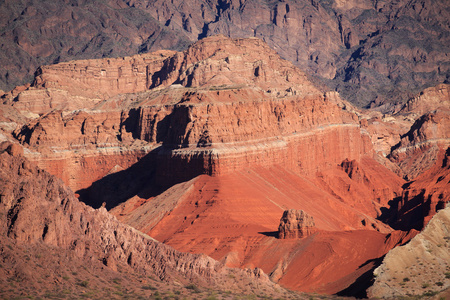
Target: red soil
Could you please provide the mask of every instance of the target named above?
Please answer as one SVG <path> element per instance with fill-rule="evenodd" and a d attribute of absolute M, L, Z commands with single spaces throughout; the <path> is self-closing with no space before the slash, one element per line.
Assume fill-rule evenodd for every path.
<path fill-rule="evenodd" d="M 366 182 L 350 178 L 340 167 L 323 173 L 323 178 L 339 175 L 322 186 L 314 179 L 300 176 L 279 166 L 253 168 L 215 177 L 201 175 L 188 182 L 176 185 L 165 192 L 162 197 L 166 199 L 172 196 L 178 200 L 171 204 L 164 204 L 159 197 L 152 198 L 139 207 L 143 200 L 137 198 L 113 210 L 122 221 L 179 250 L 195 253 L 204 253 L 233 267 L 260 267 L 276 281 L 289 288 L 304 291 L 327 293 L 335 293 L 345 288 L 374 265 L 368 261 L 380 257 L 398 242 L 394 237 L 385 245 L 386 235 L 373 229 L 377 228 L 385 232 L 390 232 L 388 227 L 375 220 L 379 207 L 386 204 L 387 200 L 379 201 L 369 192 L 364 196 L 365 192 L 370 190 L 370 182 L 379 181 L 382 175 L 388 179 L 385 188 L 391 191 L 404 182 L 393 174 L 378 174 L 373 160 L 366 158 L 358 165 Z M 290 208 L 302 209 L 314 218 L 318 233 L 306 238 L 295 240 L 280 240 L 275 237 L 283 210 Z M 158 210 L 159 223 L 154 215 L 147 212 Z M 333 193 L 331 189 L 352 192 Z"/>

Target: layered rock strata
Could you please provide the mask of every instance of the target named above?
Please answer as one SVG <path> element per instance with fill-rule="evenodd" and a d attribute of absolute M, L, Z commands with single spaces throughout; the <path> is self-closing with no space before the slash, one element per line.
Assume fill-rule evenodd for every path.
<path fill-rule="evenodd" d="M 259 0 L 250 2 L 214 0 L 196 0 L 187 5 L 181 0 L 167 1 L 119 0 L 105 0 L 94 5 L 88 2 L 63 2 L 55 3 L 49 0 L 33 0 L 1 3 L 2 21 L 2 39 L 0 61 L 3 68 L 0 72 L 0 86 L 4 91 L 32 79 L 32 74 L 39 65 L 78 59 L 125 56 L 162 49 L 185 49 L 189 44 L 205 37 L 221 33 L 230 37 L 257 37 L 263 39 L 282 56 L 323 80 L 332 89 L 336 89 L 348 99 L 364 107 L 370 103 L 375 106 L 391 101 L 407 100 L 414 93 L 427 87 L 447 81 L 449 60 L 448 25 L 449 14 L 447 1 L 420 0 L 414 3 L 404 0 L 392 4 L 388 1 L 298 1 L 271 2 Z M 389 104 L 382 107 L 389 110 Z"/>
<path fill-rule="evenodd" d="M 157 68 L 147 72 L 146 81 L 128 87 L 137 93 L 124 94 L 119 90 L 112 89 L 113 95 L 101 94 L 104 98 L 89 109 L 63 110 L 46 113 L 14 132 L 14 136 L 26 146 L 25 153 L 63 178 L 63 153 L 76 153 L 67 155 L 72 185 L 79 188 L 80 199 L 96 207 L 105 206 L 123 221 L 163 242 L 185 251 L 208 254 L 230 266 L 245 267 L 260 266 L 275 279 L 292 288 L 335 293 L 347 287 L 374 265 L 364 263 L 378 258 L 398 242 L 393 238 L 386 242 L 386 234 L 393 230 L 377 220 L 391 198 L 398 196 L 403 180 L 376 163 L 369 136 L 352 107 L 348 105 L 335 93 L 323 93 L 307 80 L 304 73 L 282 59 L 259 39 L 232 39 L 218 36 L 204 39 L 183 52 L 174 52 L 159 61 Z M 300 239 L 275 239 L 282 212 L 289 208 L 306 210 L 312 216 L 319 233 Z M 76 71 L 58 75 L 48 66 L 39 76 L 41 82 L 32 88 L 36 90 L 46 89 L 46 84 L 77 93 L 82 97 L 96 97 L 96 89 L 88 87 Z M 77 180 L 79 174 L 92 166 L 97 167 L 96 173 Z M 340 269 L 345 259 L 345 271 L 327 274 L 327 268 Z M 316 248 L 321 248 L 320 255 L 308 260 Z M 105 176 L 87 188 L 88 180 Z M 361 241 L 353 253 L 348 251 L 356 241 Z M 299 268 L 303 270 L 300 278 L 296 272 Z M 64 68 L 73 63 L 56 66 Z M 267 261 L 267 253 L 273 253 Z M 149 90 L 138 90 L 144 86 Z M 95 64 L 91 61 L 82 64 Z"/>
<path fill-rule="evenodd" d="M 307 80 L 304 74 L 290 63 L 282 59 L 264 43 L 258 39 L 229 39 L 222 36 L 216 36 L 199 41 L 183 53 L 163 52 L 124 59 L 63 63 L 42 68 L 35 81 L 33 88 L 21 93 L 39 92 L 48 87 L 61 89 L 80 97 L 99 97 L 103 100 L 88 110 L 56 111 L 46 114 L 15 132 L 16 139 L 31 146 L 33 152 L 47 152 L 49 162 L 58 160 L 61 151 L 70 150 L 108 149 L 109 153 L 115 155 L 139 139 L 147 142 L 145 151 L 150 151 L 160 145 L 158 158 L 160 184 L 167 185 L 189 179 L 200 174 L 218 175 L 240 170 L 254 164 L 266 166 L 277 164 L 294 171 L 312 175 L 319 170 L 335 165 L 347 158 L 359 160 L 362 155 L 371 153 L 369 137 L 360 130 L 356 115 L 336 105 L 336 95 L 322 93 Z M 117 86 L 114 80 L 121 80 L 120 73 L 110 71 L 119 68 L 139 70 L 131 75 L 140 84 Z M 130 163 L 115 163 L 103 169 L 112 169 L 117 165 L 122 168 L 128 167 Z M 84 77 L 86 70 L 92 70 L 95 78 Z M 20 94 L 13 106 L 27 105 L 21 102 Z M 104 81 L 99 80 L 103 68 L 106 73 Z M 72 187 L 85 187 L 84 183 L 73 183 Z M 105 176 L 108 170 L 91 177 Z M 136 94 L 117 95 L 132 92 Z"/>
<path fill-rule="evenodd" d="M 393 147 L 389 158 L 393 161 L 397 163 L 402 170 L 405 178 L 409 179 L 413 179 L 421 173 L 429 168 L 435 163 L 439 149 L 445 149 L 450 143 L 450 131 L 447 129 L 450 128 L 450 110 L 447 106 L 425 114 L 422 116 L 411 126 L 410 130 L 401 137 L 401 141 Z"/>
<path fill-rule="evenodd" d="M 437 150 L 436 160 L 434 165 L 414 180 L 405 184 L 401 198 L 396 206 L 393 207 L 393 215 L 395 219 L 392 221 L 392 226 L 401 229 L 406 229 L 413 228 L 420 230 L 424 228 L 432 217 L 440 210 L 444 208 L 450 200 L 450 165 L 449 161 L 450 157 L 450 147 L 445 150 Z"/>
<path fill-rule="evenodd" d="M 222 264 L 204 255 L 196 255 L 181 253 L 118 221 L 103 208 L 95 210 L 78 201 L 71 190 L 64 186 L 61 180 L 36 167 L 20 154 L 21 146 L 3 143 L 0 152 L 0 205 L 1 239 L 11 239 L 19 243 L 31 246 L 37 243 L 43 243 L 58 249 L 68 250 L 74 256 L 88 261 L 101 262 L 108 268 L 130 268 L 140 274 L 156 276 L 162 280 L 178 281 L 195 280 L 202 284 L 211 283 L 217 288 L 226 287 L 231 275 L 239 277 L 238 286 L 242 283 L 263 285 L 270 289 L 277 288 L 261 270 L 236 270 L 228 269 Z"/>

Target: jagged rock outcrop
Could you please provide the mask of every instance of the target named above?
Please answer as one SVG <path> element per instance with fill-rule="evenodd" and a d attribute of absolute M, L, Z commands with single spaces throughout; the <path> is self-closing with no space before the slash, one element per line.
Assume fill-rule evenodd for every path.
<path fill-rule="evenodd" d="M 375 279 L 374 285 L 368 289 L 368 297 L 385 298 L 389 298 L 416 295 L 434 295 L 446 289 L 450 286 L 449 270 L 450 254 L 450 207 L 447 206 L 438 212 L 431 220 L 422 232 L 417 235 L 407 244 L 389 251 L 383 260 L 383 263 L 374 271 Z"/>
<path fill-rule="evenodd" d="M 285 210 L 283 213 L 278 230 L 278 238 L 283 239 L 290 239 L 303 238 L 308 236 L 312 234 L 316 231 L 315 225 L 314 218 L 302 210 L 297 210 L 291 209 L 289 210 Z"/>
<path fill-rule="evenodd" d="M 406 102 L 397 114 L 414 114 L 418 116 L 421 116 L 429 112 L 436 110 L 440 108 L 446 108 L 450 107 L 450 84 L 439 84 L 439 85 L 432 87 L 426 89 L 422 91 L 417 95 Z"/>
<path fill-rule="evenodd" d="M 181 253 L 168 246 L 160 243 L 132 228 L 119 222 L 103 208 L 95 210 L 78 201 L 71 190 L 64 186 L 61 180 L 38 168 L 21 155 L 18 145 L 3 144 L 0 156 L 0 220 L 1 224 L 0 239 L 10 239 L 33 248 L 33 244 L 44 243 L 62 251 L 70 250 L 71 255 L 83 259 L 103 262 L 105 266 L 115 269 L 119 266 L 128 267 L 140 274 L 155 275 L 162 280 L 195 280 L 201 283 L 212 283 L 216 288 L 225 287 L 230 275 L 239 277 L 238 284 L 262 284 L 270 289 L 277 288 L 261 270 L 249 271 L 228 269 L 222 264 L 204 255 L 196 255 Z"/>
<path fill-rule="evenodd" d="M 102 100 L 108 99 L 118 94 L 135 93 L 143 92 L 156 87 L 169 86 L 174 83 L 180 84 L 185 87 L 196 87 L 234 85 L 256 85 L 265 90 L 270 89 L 272 93 L 290 95 L 305 95 L 318 92 L 307 80 L 305 74 L 287 61 L 279 59 L 279 55 L 265 43 L 257 38 L 247 39 L 229 39 L 222 36 L 215 36 L 195 43 L 184 52 L 162 51 L 130 57 L 113 59 L 87 60 L 82 60 L 40 67 L 35 75 L 35 79 L 31 87 L 19 92 L 15 97 L 14 93 L 8 98 L 12 105 L 22 111 L 26 110 L 40 114 L 45 113 L 52 109 L 62 109 L 68 111 L 79 109 L 92 108 Z M 302 89 L 295 89 L 294 85 L 303 84 Z"/>
<path fill-rule="evenodd" d="M 369 110 L 357 112 L 360 119 L 361 127 L 369 133 L 374 150 L 380 157 L 378 161 L 397 174 L 408 179 L 412 179 L 420 174 L 432 165 L 436 158 L 436 154 L 439 148 L 445 148 L 448 143 L 447 133 L 444 128 L 447 121 L 449 97 L 447 84 L 441 84 L 434 87 L 428 88 L 410 99 L 406 104 L 398 107 L 398 111 L 392 114 L 383 114 Z M 384 156 L 392 160 L 380 159 Z"/>
<path fill-rule="evenodd" d="M 425 88 L 448 80 L 448 63 L 449 59 L 448 26 L 449 13 L 446 1 L 421 0 L 412 2 L 404 0 L 392 4 L 388 1 L 355 1 L 343 3 L 339 1 L 285 1 L 281 2 L 251 1 L 196 0 L 187 5 L 182 1 L 136 1 L 114 0 L 96 1 L 94 6 L 87 2 L 71 1 L 55 3 L 48 0 L 4 2 L 0 8 L 4 20 L 1 24 L 3 44 L 0 59 L 4 67 L 0 74 L 1 88 L 7 90 L 32 79 L 32 74 L 39 65 L 79 59 L 123 56 L 163 49 L 182 50 L 189 44 L 207 36 L 222 34 L 231 37 L 257 37 L 263 39 L 283 57 L 295 63 L 310 74 L 314 74 L 332 89 L 336 89 L 347 98 L 361 106 L 369 104 L 376 106 L 408 99 L 414 94 Z M 390 103 L 380 109 L 396 109 Z"/>
<path fill-rule="evenodd" d="M 449 161 L 450 157 L 450 147 L 445 150 L 440 149 L 436 155 L 436 160 L 433 166 L 412 181 L 405 184 L 401 198 L 396 206 L 393 207 L 393 212 L 391 222 L 393 227 L 404 230 L 411 228 L 419 230 L 423 229 L 429 221 L 439 210 L 443 209 L 450 200 L 450 165 Z"/>
<path fill-rule="evenodd" d="M 422 116 L 411 126 L 410 130 L 401 137 L 401 141 L 393 147 L 389 156 L 390 160 L 397 163 L 402 170 L 405 178 L 409 179 L 413 179 L 433 165 L 436 160 L 439 149 L 446 149 L 450 142 L 450 132 L 448 129 L 450 126 L 450 111 L 447 107 L 443 107 L 434 111 L 427 113 Z"/>
<path fill-rule="evenodd" d="M 43 114 L 55 109 L 68 111 L 91 108 L 103 100 L 119 94 L 136 93 L 148 90 L 152 83 L 152 74 L 161 69 L 164 61 L 175 53 L 171 51 L 159 51 L 153 53 L 138 55 L 130 57 L 93 60 L 81 60 L 53 65 L 39 67 L 35 74 L 35 78 L 31 86 L 17 95 L 12 94 L 4 97 L 6 101 L 13 101 L 13 106 L 22 111 L 30 111 L 37 114 Z"/>

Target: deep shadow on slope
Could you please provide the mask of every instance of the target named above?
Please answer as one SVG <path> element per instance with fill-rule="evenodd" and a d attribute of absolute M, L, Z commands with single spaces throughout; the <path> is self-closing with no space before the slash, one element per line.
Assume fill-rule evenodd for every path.
<path fill-rule="evenodd" d="M 76 191 L 79 196 L 79 200 L 94 208 L 98 208 L 104 205 L 109 210 L 126 201 L 135 196 L 145 199 L 157 196 L 174 185 L 179 183 L 188 181 L 202 174 L 211 174 L 209 169 L 203 167 L 203 160 L 208 159 L 200 155 L 195 159 L 185 160 L 182 158 L 172 158 L 171 153 L 172 147 L 160 146 L 150 152 L 140 160 L 129 168 L 106 176 L 95 182 L 90 187 Z"/>
<path fill-rule="evenodd" d="M 158 195 L 171 186 L 163 184 L 161 180 L 157 180 L 157 157 L 161 147 L 158 147 L 149 153 L 136 163 L 127 169 L 107 175 L 94 183 L 87 188 L 76 191 L 79 196 L 79 200 L 94 208 L 98 208 L 104 205 L 109 210 L 135 196 L 145 199 Z"/>
<path fill-rule="evenodd" d="M 95 208 L 101 207 L 103 203 L 108 210 L 127 200 L 132 197 L 137 195 L 143 198 L 147 198 L 157 193 L 160 189 L 152 184 L 156 168 L 156 160 L 158 148 L 149 153 L 136 163 L 129 168 L 106 176 L 99 180 L 93 183 L 90 187 L 76 191 L 79 195 L 79 200 Z M 143 193 L 144 187 L 153 187 L 147 189 Z"/>
<path fill-rule="evenodd" d="M 357 278 L 355 282 L 346 288 L 335 294 L 339 296 L 350 297 L 354 297 L 359 299 L 363 298 L 367 298 L 367 289 L 373 285 L 374 279 L 373 271 L 381 264 L 384 258 L 384 254 L 382 257 L 374 259 L 369 260 L 360 266 L 360 268 L 370 264 L 372 265 L 372 268 L 367 271 Z"/>
<path fill-rule="evenodd" d="M 442 149 L 434 165 L 413 180 L 406 183 L 402 186 L 403 191 L 402 196 L 395 198 L 389 202 L 389 209 L 385 208 L 381 208 L 382 214 L 377 218 L 392 227 L 393 229 L 406 231 L 414 229 L 419 231 L 423 229 L 434 214 L 445 207 L 450 198 L 449 180 L 450 176 L 450 165 L 447 158 L 450 157 L 450 148 L 445 149 L 447 150 Z"/>

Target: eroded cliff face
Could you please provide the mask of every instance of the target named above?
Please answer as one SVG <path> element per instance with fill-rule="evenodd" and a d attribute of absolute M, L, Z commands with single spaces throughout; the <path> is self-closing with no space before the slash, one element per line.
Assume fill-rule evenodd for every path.
<path fill-rule="evenodd" d="M 81 200 L 96 208 L 104 206 L 121 221 L 179 250 L 195 253 L 205 253 L 229 266 L 245 268 L 259 266 L 274 280 L 292 289 L 333 294 L 344 290 L 375 266 L 375 262 L 391 248 L 408 240 L 414 233 L 396 231 L 379 220 L 391 217 L 386 215 L 392 200 L 401 197 L 406 188 L 404 180 L 380 164 L 394 165 L 379 154 L 399 139 L 389 137 L 374 151 L 371 141 L 378 140 L 379 128 L 399 132 L 407 126 L 402 123 L 392 130 L 388 116 L 360 111 L 340 98 L 336 92 L 324 93 L 307 80 L 303 72 L 281 58 L 259 39 L 229 39 L 222 35 L 203 39 L 183 52 L 163 52 L 122 59 L 107 59 L 65 63 L 41 68 L 33 86 L 16 90 L 7 103 L 17 112 L 22 109 L 28 123 L 13 131 L 11 135 L 25 146 L 24 154 L 45 169 L 61 178 L 75 190 Z M 276 239 L 281 214 L 288 209 L 302 210 L 314 219 L 315 227 L 307 235 L 291 240 Z M 48 89 L 56 89 L 83 101 L 77 102 L 59 97 L 54 110 L 47 95 Z M 422 137 L 446 134 L 444 122 L 413 136 Z M 42 106 L 29 104 L 33 93 L 47 97 Z"/>
<path fill-rule="evenodd" d="M 303 238 L 308 236 L 312 234 L 316 231 L 314 219 L 302 210 L 299 211 L 295 210 L 285 210 L 280 220 L 280 224 L 278 230 L 278 238 L 283 239 L 288 239 Z"/>
<path fill-rule="evenodd" d="M 405 178 L 409 179 L 413 179 L 423 172 L 431 167 L 436 161 L 438 153 L 440 149 L 446 149 L 450 142 L 450 133 L 448 129 L 450 125 L 450 111 L 448 107 L 442 107 L 425 114 L 416 120 L 408 132 L 402 135 L 400 142 L 392 148 L 389 158 L 398 164 L 402 170 Z"/>
<path fill-rule="evenodd" d="M 450 168 L 449 161 L 450 151 L 448 147 L 446 150 L 442 149 L 437 149 L 435 161 L 431 168 L 428 169 L 412 181 L 408 182 L 404 187 L 402 196 L 397 205 L 393 207 L 394 215 L 394 220 L 391 220 L 393 226 L 401 229 L 412 228 L 419 230 L 423 229 L 434 215 L 440 210 L 444 208 L 450 201 L 450 189 L 449 185 L 450 179 Z"/>
<path fill-rule="evenodd" d="M 93 97 L 99 101 L 89 109 L 69 106 L 46 114 L 15 132 L 16 138 L 44 156 L 29 154 L 30 159 L 40 160 L 40 165 L 64 178 L 71 178 L 70 186 L 76 190 L 87 187 L 87 181 L 77 183 L 75 172 L 82 168 L 74 166 L 72 174 L 61 175 L 63 160 L 68 156 L 69 164 L 81 165 L 78 155 L 67 154 L 65 150 L 78 151 L 88 157 L 96 151 L 101 155 L 112 155 L 112 159 L 88 178 L 99 179 L 115 167 L 125 169 L 143 155 L 162 145 L 158 150 L 160 183 L 167 185 L 189 179 L 201 174 L 218 175 L 244 169 L 254 164 L 267 166 L 278 164 L 294 171 L 312 175 L 319 170 L 339 163 L 346 158 L 359 160 L 362 154 L 370 154 L 371 148 L 368 136 L 361 132 L 356 115 L 336 105 L 335 94 L 323 94 L 308 81 L 303 73 L 279 56 L 259 39 L 233 39 L 217 36 L 199 41 L 183 53 L 162 52 L 124 59 L 70 62 L 42 68 L 35 81 L 33 88 L 23 91 L 12 105 L 16 108 L 28 108 L 34 113 L 41 113 L 40 108 L 34 110 L 20 95 L 38 93 L 52 87 L 67 92 L 76 97 Z M 125 154 L 122 161 L 116 155 Z"/>
<path fill-rule="evenodd" d="M 160 154 L 163 164 L 161 176 L 171 177 L 186 180 L 190 176 L 185 169 L 176 169 L 185 162 L 189 162 L 191 168 L 199 174 L 220 175 L 244 169 L 254 165 L 266 166 L 279 165 L 296 172 L 312 175 L 319 170 L 337 164 L 347 157 L 359 160 L 361 156 L 371 151 L 367 136 L 362 135 L 355 116 L 338 108 L 321 95 L 305 98 L 294 96 L 287 96 L 280 99 L 274 99 L 259 91 L 241 89 L 225 91 L 204 91 L 193 94 L 190 100 L 176 106 L 173 113 L 167 134 L 167 138 L 163 140 L 163 146 Z M 196 103 L 197 97 L 201 97 L 205 103 Z M 225 99 L 225 103 L 218 100 Z"/>

